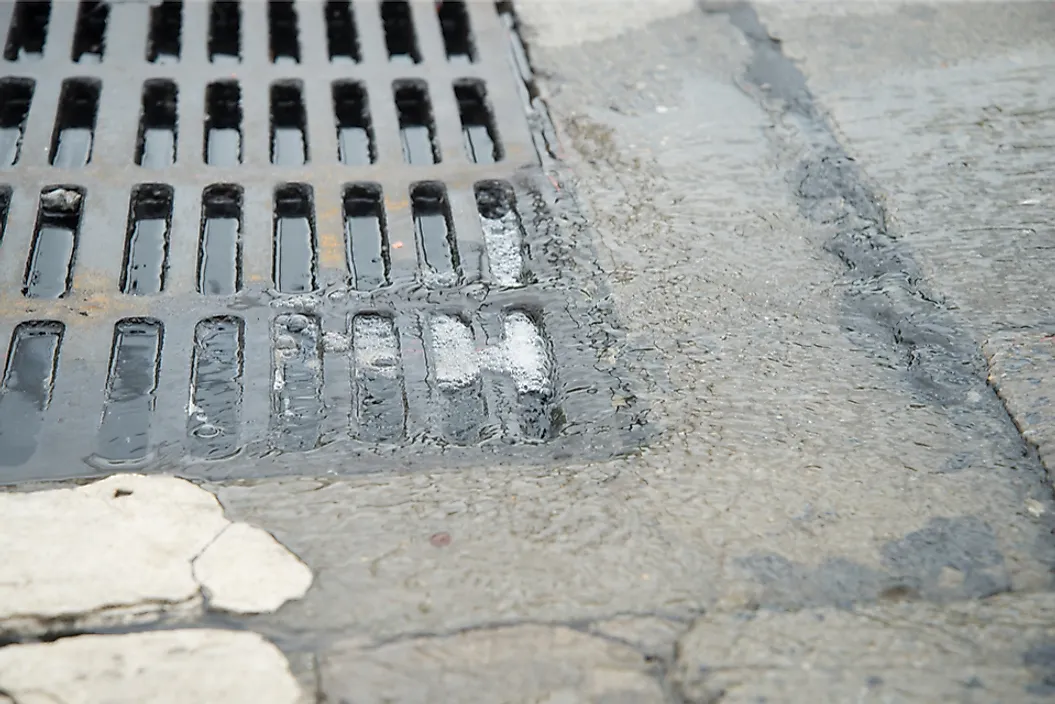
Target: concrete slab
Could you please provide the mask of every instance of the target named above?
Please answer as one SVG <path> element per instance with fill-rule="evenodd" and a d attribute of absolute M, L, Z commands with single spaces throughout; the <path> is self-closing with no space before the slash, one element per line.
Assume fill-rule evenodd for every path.
<path fill-rule="evenodd" d="M 263 530 L 230 522 L 214 496 L 185 480 L 164 476 L 118 475 L 84 486 L 25 493 L 0 493 L 0 512 L 5 518 L 0 530 L 0 629 L 23 635 L 150 621 L 164 616 L 174 618 L 194 616 L 215 599 L 216 608 L 247 613 L 274 610 L 286 600 L 301 597 L 311 583 L 311 570 Z"/>
<path fill-rule="evenodd" d="M 1002 596 L 979 602 L 965 602 L 944 607 L 915 603 L 888 603 L 847 611 L 825 608 L 786 613 L 766 611 L 709 615 L 700 619 L 680 641 L 672 679 L 686 703 L 784 701 L 817 702 L 1036 702 L 1051 700 L 1055 656 L 1055 594 L 1036 594 L 1020 596 Z"/>
<path fill-rule="evenodd" d="M 1028 331 L 1008 331 L 995 334 L 987 339 L 984 347 L 990 366 L 989 380 L 1001 398 L 1024 438 L 1037 448 L 1041 459 L 1050 473 L 1055 470 L 1055 335 L 1046 332 Z"/>
<path fill-rule="evenodd" d="M 307 701 L 289 670 L 285 657 L 274 645 L 255 633 L 206 629 L 111 635 L 86 635 L 61 639 L 55 642 L 8 646 L 0 650 L 0 702 L 4 695 L 17 704 L 92 704 L 105 701 L 111 704 L 222 702 L 229 704 L 300 704 Z"/>

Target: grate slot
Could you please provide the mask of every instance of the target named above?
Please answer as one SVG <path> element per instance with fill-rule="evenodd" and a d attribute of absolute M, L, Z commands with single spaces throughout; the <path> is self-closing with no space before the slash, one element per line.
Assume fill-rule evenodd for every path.
<path fill-rule="evenodd" d="M 71 284 L 73 263 L 78 242 L 84 194 L 83 189 L 73 186 L 56 186 L 43 189 L 40 196 L 38 212 L 30 255 L 27 265 L 22 295 L 34 298 L 59 298 L 67 293 Z"/>
<path fill-rule="evenodd" d="M 315 230 L 312 212 L 312 188 L 305 184 L 285 184 L 274 191 L 274 240 L 273 281 L 279 291 L 285 293 L 299 293 L 314 290 L 316 283 L 317 266 Z"/>
<path fill-rule="evenodd" d="M 460 81 L 455 84 L 454 90 L 459 109 L 465 153 L 472 163 L 493 163 L 502 159 L 502 152 L 492 114 L 486 99 L 486 90 L 482 81 Z"/>
<path fill-rule="evenodd" d="M 352 340 L 354 364 L 353 385 L 355 392 L 355 409 L 356 437 L 365 442 L 394 442 L 404 436 L 407 411 L 398 340 L 394 324 L 390 318 L 378 315 L 358 315 L 353 318 L 352 331 Z"/>
<path fill-rule="evenodd" d="M 458 253 L 455 240 L 449 204 L 444 186 L 438 182 L 425 182 L 412 185 L 410 192 L 411 206 L 420 258 L 425 280 L 429 283 L 447 285 L 456 283 L 460 270 Z"/>
<path fill-rule="evenodd" d="M 99 0 L 81 0 L 78 10 L 71 57 L 74 63 L 101 63 L 105 49 L 105 35 L 110 9 L 108 4 Z"/>
<path fill-rule="evenodd" d="M 36 84 L 31 79 L 6 77 L 0 80 L 0 166 L 7 167 L 15 165 L 19 158 L 27 120 Z"/>
<path fill-rule="evenodd" d="M 464 2 L 459 0 L 445 0 L 438 3 L 438 15 L 448 61 L 455 64 L 469 64 L 476 61 L 476 52 L 471 29 L 468 11 Z"/>
<path fill-rule="evenodd" d="M 375 184 L 353 184 L 345 189 L 343 198 L 347 255 L 351 270 L 354 289 L 362 291 L 373 290 L 389 284 L 391 267 L 386 223 L 381 187 Z"/>
<path fill-rule="evenodd" d="M 293 63 L 300 63 L 300 52 L 298 36 L 298 17 L 293 2 L 286 0 L 269 0 L 268 5 L 268 14 L 271 61 L 276 64 Z"/>
<path fill-rule="evenodd" d="M 206 138 L 204 159 L 208 165 L 230 167 L 239 165 L 242 161 L 242 122 L 241 91 L 237 81 L 221 81 L 209 84 L 206 90 Z"/>
<path fill-rule="evenodd" d="M 426 85 L 419 81 L 404 81 L 394 84 L 394 97 L 398 115 L 403 155 L 406 163 L 414 165 L 439 163 L 441 159 L 435 133 L 435 127 Z"/>
<path fill-rule="evenodd" d="M 416 64 L 422 62 L 416 34 L 414 27 L 409 3 L 402 0 L 384 0 L 381 4 L 381 15 L 389 61 L 393 63 L 406 64 Z"/>
<path fill-rule="evenodd" d="M 19 324 L 13 332 L 8 351 L 7 362 L 0 388 L 0 466 L 18 466 L 29 460 L 36 450 L 39 432 L 51 401 L 59 350 L 64 330 L 62 323 L 33 321 Z"/>
<path fill-rule="evenodd" d="M 90 163 L 97 117 L 101 84 L 98 80 L 85 78 L 73 78 L 63 81 L 52 140 L 50 162 L 53 166 L 70 169 L 82 167 Z"/>
<path fill-rule="evenodd" d="M 211 5 L 208 46 L 210 62 L 215 63 L 238 63 L 241 59 L 241 11 L 239 3 L 234 0 L 214 0 Z"/>
<path fill-rule="evenodd" d="M 504 339 L 499 355 L 502 369 L 512 380 L 517 393 L 520 433 L 523 438 L 539 441 L 549 438 L 555 431 L 551 413 L 553 362 L 550 351 L 540 327 L 528 312 L 513 310 L 506 315 L 503 323 Z"/>
<path fill-rule="evenodd" d="M 498 285 L 510 287 L 524 284 L 524 270 L 525 252 L 523 227 L 515 207 L 515 195 L 509 184 L 499 181 L 478 182 L 474 189 L 477 208 L 484 236 L 492 277 Z"/>
<path fill-rule="evenodd" d="M 300 82 L 284 81 L 272 85 L 270 91 L 271 121 L 271 163 L 282 166 L 304 165 L 309 162 L 306 115 Z"/>
<path fill-rule="evenodd" d="M 168 64 L 178 62 L 181 54 L 181 44 L 183 5 L 180 0 L 164 0 L 159 4 L 150 8 L 150 26 L 147 45 L 147 58 L 150 63 Z"/>
<path fill-rule="evenodd" d="M 136 151 L 136 163 L 147 168 L 158 169 L 168 167 L 175 163 L 177 156 L 177 118 L 178 88 L 172 80 L 155 79 L 145 82 L 142 94 L 142 109 Z"/>
<path fill-rule="evenodd" d="M 323 410 L 322 396 L 323 386 L 320 320 L 316 317 L 297 314 L 278 315 L 273 324 L 272 404 L 271 425 L 273 446 L 282 451 L 314 449 L 319 443 Z"/>
<path fill-rule="evenodd" d="M 241 290 L 242 277 L 241 264 L 241 240 L 243 197 L 242 189 L 238 185 L 220 184 L 207 187 L 202 194 L 202 221 L 197 276 L 197 289 L 199 293 L 210 295 L 231 295 Z"/>
<path fill-rule="evenodd" d="M 431 373 L 438 390 L 443 409 L 440 432 L 450 442 L 460 445 L 472 444 L 480 440 L 480 434 L 486 418 L 486 413 L 481 372 L 472 329 L 468 323 L 459 317 L 450 315 L 432 316 L 429 325 Z"/>
<path fill-rule="evenodd" d="M 43 57 L 51 11 L 51 2 L 38 0 L 19 0 L 15 5 L 13 16 L 6 43 L 4 56 L 7 61 L 38 60 Z"/>
<path fill-rule="evenodd" d="M 362 61 L 356 24 L 350 4 L 347 0 L 329 0 L 325 6 L 324 14 L 327 30 L 328 49 L 330 60 L 335 63 L 345 62 L 356 63 Z"/>
<path fill-rule="evenodd" d="M 162 324 L 157 320 L 132 318 L 119 321 L 115 326 L 102 415 L 97 442 L 97 456 L 111 462 L 127 462 L 145 458 L 148 452 L 151 418 L 155 406 L 162 342 Z"/>
<path fill-rule="evenodd" d="M 187 436 L 191 454 L 213 460 L 229 457 L 238 452 L 243 384 L 244 322 L 238 317 L 216 317 L 200 321 L 195 327 L 190 386 L 190 402 L 188 406 Z"/>
<path fill-rule="evenodd" d="M 135 187 L 131 195 L 121 289 L 122 293 L 136 295 L 157 294 L 164 290 L 173 202 L 173 190 L 170 186 L 159 184 L 144 184 Z"/>
<path fill-rule="evenodd" d="M 7 226 L 12 194 L 12 189 L 6 185 L 0 187 L 0 245 L 2 245 Z"/>
<path fill-rule="evenodd" d="M 338 81 L 333 84 L 332 89 L 337 128 L 339 160 L 346 165 L 366 165 L 374 163 L 376 159 L 376 150 L 366 91 L 361 84 L 353 81 Z"/>

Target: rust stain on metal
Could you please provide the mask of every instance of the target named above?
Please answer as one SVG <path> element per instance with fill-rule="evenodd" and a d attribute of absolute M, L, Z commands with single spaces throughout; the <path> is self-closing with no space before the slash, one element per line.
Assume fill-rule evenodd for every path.
<path fill-rule="evenodd" d="M 332 232 L 322 232 L 319 237 L 319 261 L 322 268 L 333 269 L 343 268 L 345 265 L 344 256 L 343 235 Z"/>
<path fill-rule="evenodd" d="M 385 208 L 391 212 L 408 209 L 410 204 L 408 198 L 401 198 L 397 199 L 393 198 L 385 198 Z"/>

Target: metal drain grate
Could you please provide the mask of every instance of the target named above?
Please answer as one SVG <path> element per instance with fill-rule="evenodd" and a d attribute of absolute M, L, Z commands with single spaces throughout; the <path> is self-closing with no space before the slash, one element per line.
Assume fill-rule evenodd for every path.
<path fill-rule="evenodd" d="M 0 339 L 10 340 L 0 394 L 0 481 L 83 475 L 120 468 L 174 468 L 191 475 L 222 477 L 288 472 L 350 472 L 481 461 L 486 456 L 513 458 L 609 454 L 624 445 L 629 416 L 614 399 L 619 381 L 598 363 L 597 338 L 608 334 L 571 262 L 577 249 L 553 218 L 556 199 L 539 167 L 509 26 L 494 5 L 475 2 L 178 2 L 109 4 L 87 0 L 77 3 L 20 2 L 0 8 L 0 31 L 6 36 L 0 106 Z"/>

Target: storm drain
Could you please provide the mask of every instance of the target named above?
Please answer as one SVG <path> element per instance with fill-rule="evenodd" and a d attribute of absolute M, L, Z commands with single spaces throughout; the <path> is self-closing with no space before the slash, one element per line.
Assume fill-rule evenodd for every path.
<path fill-rule="evenodd" d="M 480 2 L 212 2 L 108 3 L 22 2 L 0 7 L 0 32 L 6 39 L 0 99 L 0 339 L 9 341 L 0 389 L 0 478 L 7 481 L 158 468 L 211 477 L 307 472 L 321 473 L 610 454 L 630 444 L 629 396 L 609 362 L 612 331 L 574 231 L 559 225 L 562 195 L 538 165 L 524 58 L 503 8 Z"/>

